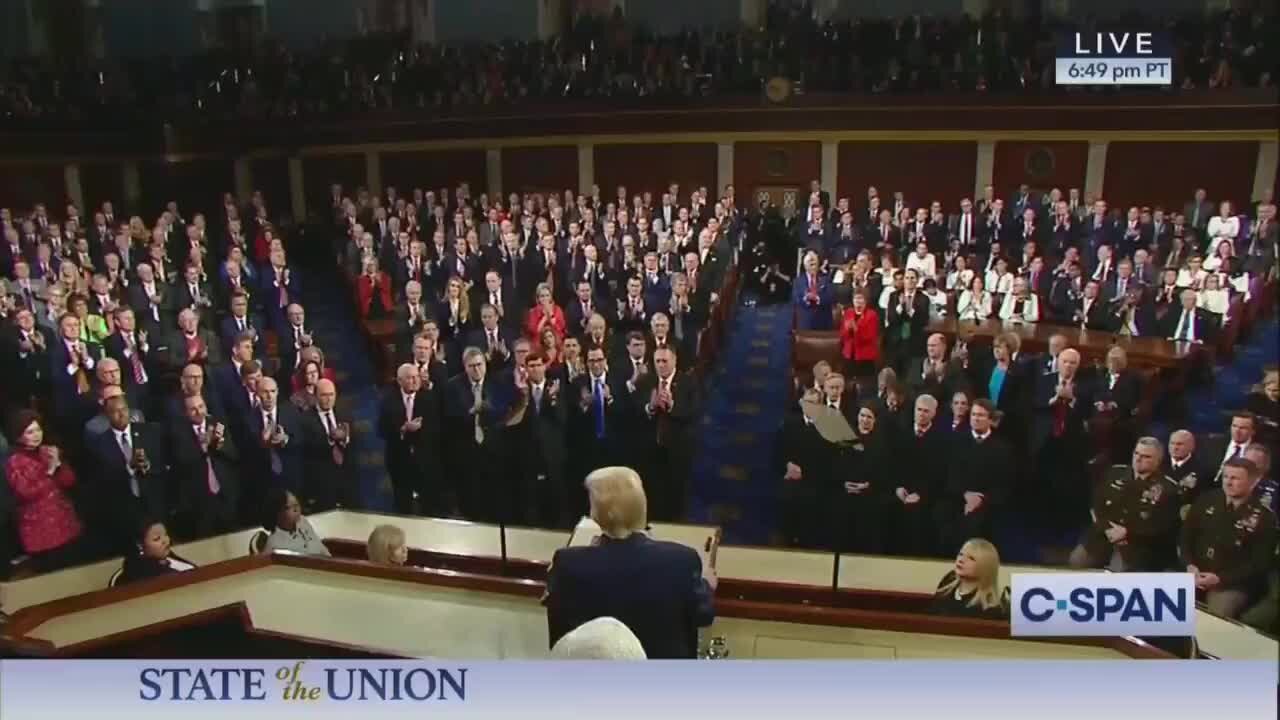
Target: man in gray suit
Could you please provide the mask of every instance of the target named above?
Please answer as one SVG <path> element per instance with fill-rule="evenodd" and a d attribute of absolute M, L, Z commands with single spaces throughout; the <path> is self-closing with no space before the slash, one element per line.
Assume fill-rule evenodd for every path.
<path fill-rule="evenodd" d="M 14 296 L 15 307 L 27 307 L 33 310 L 38 317 L 47 310 L 45 295 L 47 287 L 47 281 L 42 278 L 31 278 L 29 262 L 23 260 L 19 260 L 14 263 L 13 280 L 0 278 L 0 297 L 7 294 Z"/>
<path fill-rule="evenodd" d="M 1194 195 L 1194 199 L 1186 204 L 1183 211 L 1189 225 L 1202 233 L 1207 226 L 1209 220 L 1214 214 L 1213 204 L 1207 200 L 1207 191 L 1203 188 L 1196 188 Z"/>

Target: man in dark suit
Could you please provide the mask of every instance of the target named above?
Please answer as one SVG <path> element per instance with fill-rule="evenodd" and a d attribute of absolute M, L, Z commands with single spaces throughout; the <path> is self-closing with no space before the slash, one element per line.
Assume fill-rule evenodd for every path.
<path fill-rule="evenodd" d="M 1197 307 L 1197 293 L 1192 289 L 1183 289 L 1180 295 L 1181 307 L 1172 309 L 1166 313 L 1162 321 L 1161 334 L 1168 339 L 1175 341 L 1198 343 L 1212 343 L 1216 337 L 1218 328 L 1205 311 Z"/>
<path fill-rule="evenodd" d="M 905 370 L 908 360 L 923 355 L 926 341 L 926 330 L 929 320 L 929 298 L 917 288 L 919 279 L 915 270 L 909 270 L 904 273 L 902 290 L 894 292 L 889 299 L 886 326 L 886 346 L 889 350 L 893 364 L 900 370 Z"/>
<path fill-rule="evenodd" d="M 797 330 L 826 330 L 831 328 L 833 323 L 832 306 L 834 302 L 834 290 L 827 275 L 820 271 L 818 253 L 810 251 L 804 254 L 802 272 L 793 285 L 792 299 L 796 306 Z"/>
<path fill-rule="evenodd" d="M 349 414 L 338 409 L 336 385 L 330 380 L 322 379 L 315 384 L 316 405 L 313 410 L 303 413 L 302 424 L 304 436 L 304 492 L 310 502 L 309 513 L 332 509 L 341 505 L 347 507 L 357 506 L 353 463 L 347 458 L 352 440 L 352 422 Z"/>
<path fill-rule="evenodd" d="M 174 420 L 170 435 L 173 458 L 173 477 L 177 492 L 176 509 L 180 514 L 182 530 L 193 538 L 202 538 L 229 532 L 237 526 L 240 487 L 239 454 L 230 433 L 230 429 L 219 417 L 208 414 L 204 397 L 198 393 L 185 396 L 182 401 L 183 418 Z"/>
<path fill-rule="evenodd" d="M 141 401 L 142 405 L 138 408 L 146 412 L 153 412 L 151 404 L 152 373 L 156 370 L 151 361 L 151 346 L 147 334 L 136 329 L 135 311 L 126 306 L 120 306 L 115 313 L 116 330 L 106 338 L 104 343 L 106 355 L 116 360 L 121 365 L 123 385 L 131 397 Z"/>
<path fill-rule="evenodd" d="M 527 393 L 526 410 L 521 420 L 509 429 L 508 462 L 509 471 L 516 479 L 512 504 L 514 522 L 539 527 L 563 527 L 568 520 L 578 517 L 583 508 L 566 508 L 564 500 L 565 470 L 567 457 L 566 432 L 569 390 L 562 388 L 560 380 L 547 378 L 545 357 L 538 353 L 532 353 L 525 358 L 525 382 L 512 391 Z"/>
<path fill-rule="evenodd" d="M 947 452 L 950 438 L 946 430 L 936 426 L 938 400 L 931 394 L 921 394 L 916 398 L 913 425 L 889 436 L 889 440 L 896 457 L 907 465 L 895 474 L 889 510 L 894 517 L 891 521 L 883 524 L 890 528 L 890 550 L 895 554 L 917 557 L 934 555 L 935 551 L 934 505 L 946 475 Z"/>
<path fill-rule="evenodd" d="M 1032 489 L 1033 499 L 1052 528 L 1063 529 L 1077 526 L 1088 510 L 1089 496 L 1085 472 L 1088 438 L 1086 420 L 1095 411 L 1093 385 L 1079 372 L 1080 353 L 1067 347 L 1056 356 L 1056 371 L 1040 375 L 1033 396 L 1033 419 L 1030 455 L 1035 466 L 1040 487 Z"/>
<path fill-rule="evenodd" d="M 236 344 L 236 339 L 243 333 L 251 333 L 253 337 L 253 344 L 254 356 L 258 358 L 266 358 L 265 332 L 266 326 L 261 318 L 250 312 L 248 293 L 238 292 L 233 294 L 230 300 L 230 313 L 222 320 L 220 328 L 220 338 L 224 347 L 231 348 Z"/>
<path fill-rule="evenodd" d="M 700 392 L 694 376 L 677 374 L 678 357 L 672 347 L 654 351 L 654 374 L 646 373 L 628 384 L 631 408 L 637 424 L 635 439 L 642 451 L 639 455 L 647 476 L 651 478 L 650 494 L 653 498 L 653 517 L 668 521 L 684 521 L 688 476 L 692 459 L 693 428 L 701 412 Z"/>
<path fill-rule="evenodd" d="M 963 370 L 959 362 L 949 362 L 947 356 L 947 339 L 940 333 L 935 333 L 928 336 L 923 357 L 913 358 L 908 363 L 906 373 L 903 379 L 915 395 L 928 394 L 935 398 L 950 398 L 957 389 L 964 383 Z"/>
<path fill-rule="evenodd" d="M 201 278 L 201 271 L 199 267 L 194 265 L 186 265 L 183 270 L 183 278 L 173 287 L 173 308 L 175 312 L 189 308 L 195 311 L 206 325 L 211 325 L 214 318 L 212 308 L 221 306 L 214 294 L 215 286 L 206 280 Z"/>
<path fill-rule="evenodd" d="M 75 315 L 65 314 L 58 321 L 59 333 L 57 339 L 48 345 L 48 355 L 51 366 L 49 370 L 52 381 L 54 407 L 62 419 L 62 413 L 73 413 L 76 417 L 67 417 L 74 434 L 88 417 L 82 417 L 77 413 L 88 404 L 92 407 L 92 377 L 96 364 L 104 356 L 101 347 L 93 343 L 85 343 L 80 338 L 81 322 Z"/>
<path fill-rule="evenodd" d="M 172 307 L 170 287 L 158 278 L 150 263 L 139 263 L 136 268 L 137 280 L 128 287 L 128 303 L 136 312 L 140 327 L 156 335 L 172 321 L 170 313 Z"/>
<path fill-rule="evenodd" d="M 453 443 L 460 507 L 464 516 L 471 520 L 496 521 L 509 509 L 503 505 L 510 500 L 510 492 L 505 486 L 507 479 L 502 476 L 503 436 L 507 424 L 506 403 L 495 379 L 497 372 L 491 372 L 482 350 L 472 346 L 463 352 L 463 372 L 449 381 L 445 395 L 445 415 L 454 434 Z M 524 377 L 522 367 L 516 377 Z"/>
<path fill-rule="evenodd" d="M 1085 284 L 1082 297 L 1077 301 L 1071 317 L 1071 324 L 1087 329 L 1103 331 L 1110 330 L 1111 324 L 1110 308 L 1101 293 L 1101 285 L 1098 281 L 1090 280 Z"/>
<path fill-rule="evenodd" d="M 396 512 L 402 514 L 418 514 L 443 515 L 449 512 L 447 478 L 443 472 L 441 426 L 442 419 L 440 397 L 445 389 L 443 385 L 437 386 L 427 373 L 426 383 L 416 364 L 403 364 L 397 370 L 397 386 L 385 392 L 379 415 L 379 431 L 385 442 L 385 464 L 392 483 Z"/>
<path fill-rule="evenodd" d="M 970 412 L 970 432 L 954 440 L 947 455 L 947 471 L 934 509 L 940 541 L 939 551 L 944 554 L 955 553 L 969 538 L 990 536 L 993 510 L 1001 505 L 1013 486 L 1015 467 L 1013 454 L 1004 440 L 993 433 L 992 418 L 995 409 L 987 399 L 979 399 L 974 402 Z"/>
<path fill-rule="evenodd" d="M 544 603 L 547 608 L 549 640 L 552 645 L 571 630 L 592 619 L 605 616 L 617 618 L 637 636 L 649 659 L 690 659 L 696 657 L 698 628 L 710 625 L 714 618 L 713 592 L 717 582 L 713 570 L 704 566 L 695 550 L 675 543 L 652 540 L 644 532 L 647 525 L 645 493 L 639 475 L 629 468 L 608 467 L 591 474 L 587 482 L 592 517 L 605 533 L 591 546 L 565 548 L 557 551 L 549 568 Z"/>
<path fill-rule="evenodd" d="M 109 399 L 104 408 L 110 427 L 109 431 L 98 436 L 89 450 L 96 472 L 87 489 L 91 500 L 85 506 L 90 517 L 89 524 L 101 534 L 101 538 L 117 553 L 129 553 L 136 545 L 135 531 L 143 517 L 167 517 L 168 462 L 163 433 L 158 426 L 132 422 L 128 401 L 121 396 Z"/>
<path fill-rule="evenodd" d="M 253 486 L 245 489 L 249 499 L 250 507 L 257 505 L 267 489 L 282 488 L 305 500 L 301 491 L 305 437 L 298 412 L 292 403 L 279 401 L 278 385 L 273 378 L 264 376 L 258 380 L 256 392 L 259 404 L 258 410 L 249 412 L 245 436 L 249 444 L 243 448 L 245 466 L 255 476 Z"/>
<path fill-rule="evenodd" d="M 569 402 L 569 436 L 576 439 L 570 453 L 570 472 L 567 480 L 570 496 L 568 500 L 571 507 L 581 507 L 586 503 L 580 494 L 582 479 L 593 470 L 619 462 L 622 458 L 625 422 L 625 402 L 619 400 L 626 388 L 616 387 L 609 378 L 607 356 L 604 347 L 588 346 L 585 350 L 586 372 L 578 376 L 572 384 L 570 396 L 565 400 Z"/>
<path fill-rule="evenodd" d="M 164 417 L 167 422 L 180 423 L 186 419 L 186 398 L 197 395 L 204 399 L 206 414 L 226 421 L 227 416 L 222 403 L 222 396 L 207 378 L 205 367 L 194 363 L 183 367 L 179 379 L 179 389 L 165 400 Z"/>
<path fill-rule="evenodd" d="M 480 308 L 481 327 L 469 332 L 465 341 L 465 346 L 479 348 L 489 365 L 490 370 L 496 372 L 508 366 L 512 356 L 511 350 L 517 337 L 516 333 L 506 326 L 501 324 L 495 307 L 485 302 Z"/>
<path fill-rule="evenodd" d="M 1203 188 L 1196 188 L 1193 199 L 1185 204 L 1183 211 L 1189 226 L 1196 230 L 1202 235 L 1210 219 L 1214 214 L 1214 205 L 1207 198 L 1207 191 Z"/>

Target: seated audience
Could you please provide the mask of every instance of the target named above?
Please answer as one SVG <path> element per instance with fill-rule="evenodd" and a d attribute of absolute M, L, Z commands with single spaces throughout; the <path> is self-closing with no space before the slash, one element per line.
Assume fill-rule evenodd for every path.
<path fill-rule="evenodd" d="M 408 550 L 405 533 L 401 528 L 390 524 L 376 526 L 369 536 L 366 547 L 368 558 L 371 562 L 387 565 L 404 565 L 408 558 Z"/>
<path fill-rule="evenodd" d="M 277 550 L 285 550 L 304 554 L 330 556 L 330 552 L 307 519 L 303 517 L 301 503 L 293 493 L 281 488 L 274 488 L 267 493 L 264 509 L 266 514 L 262 526 L 269 534 L 264 547 L 264 552 L 271 552 Z"/>
<path fill-rule="evenodd" d="M 1227 618 L 1236 618 L 1265 592 L 1268 572 L 1273 568 L 1277 537 L 1276 516 L 1253 492 L 1260 478 L 1259 467 L 1246 458 L 1232 458 L 1223 465 L 1221 488 L 1208 492 L 1193 504 L 1184 522 L 1179 543 L 1179 552 L 1188 572 L 1194 574 L 1197 590 L 1202 593 L 1211 612 Z"/>
<path fill-rule="evenodd" d="M 940 581 L 930 609 L 936 614 L 1002 620 L 1009 618 L 1010 608 L 1009 588 L 1000 586 L 1000 559 L 996 547 L 985 539 L 973 538 L 963 544 L 956 556 L 954 568 L 946 573 Z"/>
<path fill-rule="evenodd" d="M 178 555 L 172 551 L 170 536 L 164 523 L 153 519 L 146 519 L 140 524 L 141 530 L 137 539 L 136 552 L 126 556 L 116 585 L 122 585 L 194 569 L 196 565 Z"/>

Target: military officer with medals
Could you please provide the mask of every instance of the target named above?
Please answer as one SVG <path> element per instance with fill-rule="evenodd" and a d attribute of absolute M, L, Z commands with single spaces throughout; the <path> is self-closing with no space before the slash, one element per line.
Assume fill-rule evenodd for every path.
<path fill-rule="evenodd" d="M 1092 514 L 1094 522 L 1085 532 L 1080 544 L 1071 552 L 1069 562 L 1074 568 L 1107 567 L 1117 571 L 1153 571 L 1161 569 L 1171 559 L 1168 555 L 1177 521 L 1180 504 L 1177 483 L 1159 471 L 1163 455 L 1161 444 L 1153 437 L 1143 437 L 1135 446 L 1131 467 L 1116 464 L 1106 472 L 1094 498 Z"/>
<path fill-rule="evenodd" d="M 1223 464 L 1221 487 L 1205 494 L 1193 504 L 1185 519 L 1179 542 L 1180 554 L 1188 572 L 1195 574 L 1196 589 L 1202 593 L 1210 611 L 1222 617 L 1236 618 L 1265 592 L 1267 575 L 1276 553 L 1277 541 L 1276 517 L 1253 492 L 1260 477 L 1258 465 L 1245 458 L 1232 458 Z"/>

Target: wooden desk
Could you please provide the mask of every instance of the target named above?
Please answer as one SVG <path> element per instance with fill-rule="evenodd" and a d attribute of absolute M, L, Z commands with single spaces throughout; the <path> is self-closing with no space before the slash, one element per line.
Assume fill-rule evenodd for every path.
<path fill-rule="evenodd" d="M 992 319 L 979 323 L 952 318 L 932 321 L 927 328 L 928 333 L 941 333 L 953 342 L 958 332 L 971 334 L 971 340 L 981 344 L 990 344 L 995 337 L 1006 332 L 1013 332 L 1020 338 L 1022 351 L 1039 352 L 1047 348 L 1049 338 L 1056 333 L 1067 337 L 1069 347 L 1076 349 L 1081 353 L 1083 361 L 1103 360 L 1112 346 L 1122 347 L 1127 353 L 1130 367 L 1184 368 L 1213 353 L 1206 345 L 1172 341 L 1155 337 L 1129 337 L 1107 332 L 1085 330 L 1078 327 L 1042 323 L 1013 323 Z"/>

